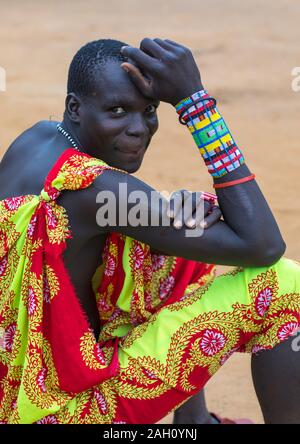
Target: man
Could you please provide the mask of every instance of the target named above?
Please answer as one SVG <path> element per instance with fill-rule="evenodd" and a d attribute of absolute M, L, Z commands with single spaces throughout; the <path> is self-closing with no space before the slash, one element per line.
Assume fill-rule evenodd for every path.
<path fill-rule="evenodd" d="M 143 39 L 140 49 L 129 47 L 118 41 L 99 41 L 88 44 L 76 54 L 70 66 L 64 122 L 41 122 L 21 135 L 9 148 L 1 164 L 0 177 L 2 219 L 1 270 L 1 325 L 2 331 L 0 412 L 2 422 L 155 422 L 202 389 L 206 381 L 234 351 L 256 351 L 275 348 L 253 358 L 253 377 L 266 422 L 300 422 L 298 377 L 300 364 L 293 352 L 287 339 L 299 326 L 299 265 L 282 257 L 285 246 L 274 218 L 260 190 L 215 106 L 215 101 L 203 89 L 199 71 L 189 49 L 169 40 Z M 161 206 L 151 201 L 153 189 L 130 174 L 137 171 L 158 125 L 156 111 L 160 99 L 175 106 L 182 123 L 187 124 L 213 178 L 224 219 L 213 224 L 198 237 L 186 236 L 186 230 L 195 230 L 195 221 L 179 222 L 179 227 L 148 224 L 133 226 L 120 220 L 121 214 L 105 226 L 95 221 L 99 208 L 96 198 L 103 192 L 110 192 L 117 203 L 128 201 L 128 217 L 133 207 L 130 193 L 143 192 L 148 199 L 139 207 L 149 223 L 153 214 L 163 217 Z M 231 273 L 209 281 L 210 263 L 239 266 Z M 120 184 L 126 185 L 126 192 L 122 194 Z M 175 218 L 175 208 L 169 216 Z"/>

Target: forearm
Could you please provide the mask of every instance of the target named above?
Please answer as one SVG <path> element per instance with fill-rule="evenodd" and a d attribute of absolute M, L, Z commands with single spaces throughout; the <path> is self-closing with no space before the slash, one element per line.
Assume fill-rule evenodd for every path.
<path fill-rule="evenodd" d="M 226 188 L 217 189 L 218 200 L 223 214 L 224 220 L 237 235 L 255 248 L 260 252 L 266 251 L 270 254 L 276 253 L 276 250 L 281 250 L 283 255 L 285 247 L 282 237 L 275 219 L 256 181 L 253 180 L 248 182 Z M 243 177 L 249 176 L 250 172 L 246 164 L 243 165 L 226 176 L 218 180 L 214 180 L 215 183 L 219 183 L 239 179 Z"/>
<path fill-rule="evenodd" d="M 202 96 L 207 97 L 204 91 L 185 99 L 176 105 L 176 111 L 181 115 L 194 139 L 197 146 L 213 179 L 215 184 L 227 182 L 246 177 L 251 174 L 245 163 L 243 155 L 237 146 L 227 126 L 215 105 L 212 101 L 198 102 L 195 106 L 191 106 L 193 100 Z M 226 223 L 240 238 L 251 245 L 272 250 L 272 246 L 284 248 L 284 244 L 276 222 L 264 197 L 255 180 L 225 188 L 217 189 L 218 200 Z"/>

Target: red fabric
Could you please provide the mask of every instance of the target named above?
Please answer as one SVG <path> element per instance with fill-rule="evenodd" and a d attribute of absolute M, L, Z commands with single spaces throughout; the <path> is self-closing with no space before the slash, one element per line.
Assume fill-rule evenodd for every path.
<path fill-rule="evenodd" d="M 88 368 L 80 349 L 80 341 L 84 334 L 90 332 L 93 337 L 91 328 L 74 289 L 63 261 L 62 254 L 67 244 L 50 244 L 46 231 L 46 221 L 45 202 L 42 202 L 36 214 L 37 220 L 33 240 L 43 239 L 43 248 L 38 249 L 32 258 L 31 271 L 41 275 L 45 263 L 54 269 L 60 284 L 59 293 L 52 299 L 50 304 L 44 301 L 44 318 L 42 327 L 44 335 L 50 342 L 53 357 L 59 380 L 60 388 L 64 391 L 75 393 L 83 391 L 117 374 L 118 370 L 118 339 L 115 339 L 114 343 L 108 342 L 103 347 L 114 347 L 113 357 L 108 366 L 102 369 L 94 369 Z M 54 167 L 54 171 L 58 170 L 68 155 L 73 153 L 64 153 Z M 93 353 L 97 360 L 97 344 L 95 339 Z M 52 173 L 47 177 L 53 177 Z"/>
<path fill-rule="evenodd" d="M 66 245 L 65 241 L 55 244 L 49 242 L 47 231 L 47 225 L 49 231 L 49 219 L 52 209 L 50 204 L 42 200 L 35 213 L 36 220 L 32 238 L 33 242 L 42 240 L 41 245 L 32 256 L 31 271 L 38 276 L 44 276 L 44 268 L 46 264 L 54 270 L 59 282 L 59 290 L 57 295 L 51 299 L 51 303 L 45 299 L 47 292 L 47 285 L 44 281 L 44 303 L 43 320 L 39 327 L 50 344 L 54 363 L 58 376 L 60 389 L 67 392 L 78 393 L 94 386 L 116 375 L 119 369 L 118 352 L 118 337 L 98 344 L 95 339 L 86 316 L 81 306 L 63 261 L 62 255 Z M 182 259 L 178 259 L 172 274 L 177 282 L 167 302 L 168 303 L 181 296 L 189 283 L 195 282 L 213 267 Z M 115 305 L 123 285 L 125 275 L 122 265 L 122 260 L 125 238 L 117 233 L 111 233 L 107 240 L 107 249 L 113 241 L 117 246 L 117 267 L 113 277 L 104 274 L 100 287 L 103 292 L 110 284 L 114 284 L 114 292 L 111 297 L 111 303 Z M 55 198 L 59 195 L 59 191 L 50 186 L 66 161 L 72 166 L 73 149 L 68 149 L 59 158 L 47 176 L 44 189 Z M 87 334 L 92 348 L 86 351 L 94 361 L 94 368 L 88 365 L 86 357 L 84 357 L 82 347 L 82 338 Z M 96 178 L 89 172 L 84 176 L 84 170 L 79 173 L 85 178 L 81 188 L 88 186 Z M 111 359 L 107 363 L 104 352 L 106 348 L 113 353 Z M 150 248 L 145 245 L 145 258 L 150 256 Z M 84 167 L 84 160 L 90 161 L 90 157 L 81 154 Z M 102 364 L 104 368 L 99 368 Z"/>

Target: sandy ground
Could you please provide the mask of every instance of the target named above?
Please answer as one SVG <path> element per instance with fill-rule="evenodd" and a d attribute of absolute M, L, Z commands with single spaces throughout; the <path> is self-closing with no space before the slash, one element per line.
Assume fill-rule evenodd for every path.
<path fill-rule="evenodd" d="M 136 46 L 143 37 L 157 37 L 173 39 L 191 48 L 201 69 L 204 84 L 219 101 L 219 107 L 226 119 L 251 168 L 257 175 L 260 184 L 277 218 L 288 246 L 286 255 L 299 260 L 300 252 L 299 230 L 300 226 L 299 211 L 299 126 L 300 94 L 291 90 L 291 69 L 299 64 L 299 24 L 300 4 L 292 0 L 214 0 L 164 1 L 113 0 L 33 1 L 0 0 L 0 66 L 5 68 L 7 75 L 7 91 L 0 94 L 0 154 L 4 152 L 11 141 L 22 131 L 37 121 L 50 118 L 60 119 L 62 115 L 68 65 L 76 50 L 88 41 L 100 38 L 115 38 Z M 138 176 L 160 190 L 172 190 L 182 188 L 211 191 L 211 182 L 192 140 L 186 129 L 179 125 L 174 110 L 164 103 L 159 111 L 160 127 Z M 219 372 L 207 386 L 207 400 L 210 409 L 224 415 L 234 417 L 249 416 L 257 422 L 263 421 L 251 382 L 248 356 L 235 355 Z M 171 421 L 171 415 L 163 421 Z"/>

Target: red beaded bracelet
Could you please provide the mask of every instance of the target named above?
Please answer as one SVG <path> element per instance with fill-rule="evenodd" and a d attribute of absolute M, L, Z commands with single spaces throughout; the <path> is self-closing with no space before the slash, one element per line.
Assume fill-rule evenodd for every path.
<path fill-rule="evenodd" d="M 204 200 L 210 202 L 211 204 L 216 205 L 218 203 L 218 199 L 216 195 L 211 193 L 205 192 L 201 192 L 201 196 L 200 197 Z"/>
<path fill-rule="evenodd" d="M 254 174 L 235 180 L 217 184 L 212 185 L 215 189 L 224 188 L 247 182 L 255 179 L 255 174 Z"/>

